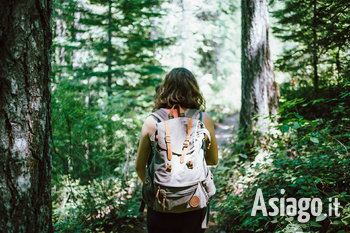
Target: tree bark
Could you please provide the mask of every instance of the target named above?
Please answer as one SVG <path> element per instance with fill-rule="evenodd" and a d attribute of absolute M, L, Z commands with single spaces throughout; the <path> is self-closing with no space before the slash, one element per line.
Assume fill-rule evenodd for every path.
<path fill-rule="evenodd" d="M 51 189 L 50 184 L 51 159 L 49 143 L 51 134 L 50 115 L 50 69 L 51 29 L 50 25 L 51 9 L 51 0 L 29 0 L 15 1 L 0 0 L 0 55 L 0 167 L 0 232 L 53 232 L 52 225 Z"/>
<path fill-rule="evenodd" d="M 111 43 L 112 37 L 112 1 L 110 0 L 108 2 L 108 33 L 107 31 L 108 37 L 108 49 L 107 62 L 108 70 L 107 85 L 107 89 L 108 97 L 111 97 L 112 95 L 112 76 L 111 72 L 112 60 L 112 41 Z"/>
<path fill-rule="evenodd" d="M 184 43 L 185 37 L 184 32 L 186 27 L 185 16 L 185 7 L 184 0 L 180 0 L 179 3 L 181 10 L 181 27 L 180 31 L 181 45 L 181 66 L 184 67 L 185 65 L 185 50 Z"/>
<path fill-rule="evenodd" d="M 264 134 L 268 121 L 265 117 L 277 112 L 278 104 L 278 90 L 274 78 L 273 66 L 270 57 L 270 53 L 268 35 L 269 28 L 268 21 L 267 0 L 241 0 L 242 16 L 242 35 L 241 39 L 242 55 L 241 65 L 242 83 L 242 102 L 240 116 L 240 120 L 241 136 L 251 132 L 253 128 Z M 255 115 L 261 116 L 253 119 Z"/>
<path fill-rule="evenodd" d="M 312 4 L 313 4 L 313 45 L 312 49 L 313 63 L 313 79 L 314 91 L 317 95 L 319 83 L 318 68 L 318 52 L 317 54 L 318 48 L 318 40 L 316 28 L 317 28 L 317 4 L 316 0 L 314 0 Z"/>

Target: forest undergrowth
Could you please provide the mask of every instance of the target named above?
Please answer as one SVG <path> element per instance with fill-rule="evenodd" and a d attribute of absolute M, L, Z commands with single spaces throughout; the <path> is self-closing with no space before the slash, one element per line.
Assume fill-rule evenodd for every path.
<path fill-rule="evenodd" d="M 224 153 L 224 157 L 215 170 L 216 184 L 218 188 L 218 193 L 215 200 L 214 209 L 219 213 L 215 216 L 219 232 L 350 232 L 350 173 L 349 169 L 350 129 L 350 82 L 342 86 L 337 86 L 319 90 L 318 98 L 312 97 L 312 88 L 301 88 L 297 90 L 287 89 L 283 90 L 279 106 L 278 121 L 271 124 L 267 140 L 255 141 L 253 137 L 242 140 L 236 140 Z M 323 214 L 312 217 L 310 208 L 303 212 L 311 215 L 310 220 L 304 223 L 298 221 L 298 213 L 294 216 L 263 216 L 262 211 L 257 211 L 256 217 L 251 215 L 257 189 L 261 189 L 268 213 L 273 210 L 266 202 L 271 198 L 278 198 L 276 205 L 281 208 L 281 198 L 312 198 L 321 198 L 323 205 L 323 213 L 327 213 L 330 199 L 338 198 L 340 204 L 339 209 L 339 216 L 327 216 Z"/>

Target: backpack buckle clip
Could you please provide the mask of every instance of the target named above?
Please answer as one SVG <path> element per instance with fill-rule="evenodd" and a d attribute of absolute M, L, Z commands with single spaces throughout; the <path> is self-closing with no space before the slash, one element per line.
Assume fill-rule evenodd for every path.
<path fill-rule="evenodd" d="M 189 160 L 186 164 L 189 169 L 193 169 L 193 161 L 191 160 Z"/>
<path fill-rule="evenodd" d="M 167 166 L 166 171 L 171 172 L 172 168 L 172 165 L 169 163 L 167 163 Z"/>
<path fill-rule="evenodd" d="M 165 136 L 165 141 L 166 143 L 170 143 L 171 142 L 171 138 L 168 134 L 168 136 Z"/>
<path fill-rule="evenodd" d="M 186 148 L 189 146 L 189 139 L 185 139 L 183 146 Z"/>

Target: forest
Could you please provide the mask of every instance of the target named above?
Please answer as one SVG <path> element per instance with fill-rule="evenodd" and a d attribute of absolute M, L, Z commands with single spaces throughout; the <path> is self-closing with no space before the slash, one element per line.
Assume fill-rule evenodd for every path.
<path fill-rule="evenodd" d="M 135 170 L 135 161 L 143 122 L 154 110 L 154 99 L 157 89 L 168 72 L 175 67 L 186 67 L 195 75 L 205 100 L 205 110 L 214 121 L 219 149 L 219 163 L 210 167 L 217 190 L 210 203 L 209 233 L 250 232 L 350 232 L 350 1 L 342 0 L 164 0 L 33 0 L 11 1 L 1 0 L 0 47 L 0 221 L 0 232 L 146 232 L 146 212 L 141 212 L 142 184 Z"/>

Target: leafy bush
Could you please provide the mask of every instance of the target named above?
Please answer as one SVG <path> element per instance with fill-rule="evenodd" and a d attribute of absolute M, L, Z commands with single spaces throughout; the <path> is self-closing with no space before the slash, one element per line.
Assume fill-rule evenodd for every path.
<path fill-rule="evenodd" d="M 62 176 L 60 182 L 55 185 L 52 190 L 53 196 L 53 219 L 55 232 L 89 232 L 93 231 L 98 232 L 104 231 L 111 232 L 120 232 L 118 229 L 125 227 L 130 219 L 137 222 L 138 211 L 141 195 L 140 190 L 137 184 L 137 178 L 135 172 L 129 177 L 127 182 L 117 177 L 99 178 L 92 180 L 86 185 L 79 184 L 79 180 L 75 180 L 68 176 Z"/>
<path fill-rule="evenodd" d="M 268 141 L 255 147 L 250 153 L 256 154 L 254 161 L 241 160 L 247 157 L 246 154 L 237 153 L 237 146 L 242 153 L 239 143 L 234 144 L 232 148 L 226 151 L 225 160 L 216 168 L 216 173 L 219 197 L 215 204 L 214 209 L 220 210 L 217 217 L 220 228 L 227 232 L 341 232 L 350 231 L 350 161 L 349 157 L 350 139 L 350 110 L 349 106 L 350 102 L 349 83 L 345 87 L 341 87 L 336 97 L 329 98 L 309 99 L 303 98 L 289 99 L 285 98 L 280 105 L 279 122 L 271 127 Z M 251 216 L 254 199 L 258 188 L 262 190 L 263 196 L 266 204 L 268 199 L 273 197 L 280 198 L 294 197 L 298 200 L 302 198 L 321 198 L 323 205 L 323 214 L 328 208 L 328 199 L 337 197 L 340 203 L 340 216 L 324 216 L 312 217 L 307 223 L 301 223 L 294 217 L 277 215 L 273 217 L 263 216 L 259 210 L 256 216 Z M 315 118 L 318 114 L 314 113 L 306 118 L 302 113 L 310 111 L 310 107 L 316 109 L 321 107 L 326 114 L 319 114 L 323 117 Z M 267 212 L 272 211 L 267 203 Z M 285 189 L 285 193 L 281 195 L 281 189 Z"/>

